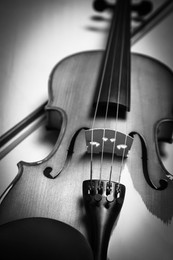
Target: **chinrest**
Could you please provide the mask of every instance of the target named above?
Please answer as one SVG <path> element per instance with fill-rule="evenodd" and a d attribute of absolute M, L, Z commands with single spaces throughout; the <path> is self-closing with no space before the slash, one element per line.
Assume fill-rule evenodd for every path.
<path fill-rule="evenodd" d="M 25 219 L 17 220 L 4 224 L 0 226 L 0 241 L 1 255 L 6 259 L 45 259 L 53 259 L 66 260 L 70 259 L 81 260 L 92 260 L 93 258 L 91 249 L 87 241 L 81 233 L 72 227 L 62 222 L 51 219 L 45 218 L 27 218 Z"/>

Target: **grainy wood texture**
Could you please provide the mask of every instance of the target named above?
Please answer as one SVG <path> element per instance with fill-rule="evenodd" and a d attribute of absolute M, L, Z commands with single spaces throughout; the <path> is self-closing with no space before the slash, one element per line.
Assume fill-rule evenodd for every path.
<path fill-rule="evenodd" d="M 80 53 L 65 59 L 55 67 L 50 78 L 49 91 L 49 102 L 47 108 L 50 126 L 55 127 L 62 123 L 61 132 L 54 149 L 48 157 L 41 161 L 30 164 L 25 162 L 19 162 L 18 180 L 3 201 L 0 207 L 0 220 L 1 224 L 17 219 L 29 217 L 46 217 L 60 220 L 71 225 L 83 233 L 87 237 L 87 227 L 85 219 L 85 212 L 82 200 L 82 184 L 83 180 L 89 179 L 90 167 L 90 158 L 86 153 L 84 130 L 80 131 L 75 140 L 73 152 L 66 160 L 66 154 L 73 136 L 80 128 L 91 127 L 92 121 L 90 114 L 91 107 L 99 70 L 99 66 L 102 56 L 102 52 L 92 52 Z M 172 217 L 173 213 L 173 184 L 168 179 L 168 188 L 162 191 L 156 191 L 147 184 L 143 174 L 141 145 L 140 140 L 136 137 L 129 157 L 126 161 L 122 174 L 121 182 L 126 186 L 126 198 L 118 221 L 111 237 L 108 255 L 110 260 L 119 259 L 123 260 L 146 259 L 152 260 L 173 259 L 173 243 L 172 239 L 173 231 Z M 148 167 L 150 176 L 156 186 L 159 186 L 159 180 L 166 177 L 167 172 L 160 163 L 156 148 L 156 126 L 159 121 L 165 118 L 171 118 L 173 93 L 172 85 L 173 75 L 167 68 L 156 61 L 140 55 L 132 55 L 131 96 L 131 109 L 126 118 L 118 121 L 118 130 L 127 133 L 134 131 L 138 132 L 144 137 L 148 151 Z M 102 179 L 108 179 L 111 158 L 104 156 L 103 171 Z M 100 166 L 100 160 L 99 156 L 94 156 L 93 177 L 98 179 Z M 116 181 L 119 174 L 120 162 L 117 158 L 114 164 L 113 175 L 112 179 Z M 106 127 L 115 129 L 115 118 L 109 118 L 106 123 Z M 52 168 L 51 174 L 54 178 L 48 178 L 43 174 L 47 166 Z M 95 127 L 103 127 L 104 118 L 98 118 Z"/>

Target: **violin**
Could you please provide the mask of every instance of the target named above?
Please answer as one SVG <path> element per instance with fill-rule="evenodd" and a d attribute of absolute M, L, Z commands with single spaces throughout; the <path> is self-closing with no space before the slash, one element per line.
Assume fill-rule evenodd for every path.
<path fill-rule="evenodd" d="M 23 248 L 26 257 L 40 256 L 44 259 L 56 257 L 63 260 L 72 259 L 104 260 L 109 259 L 133 260 L 137 259 L 141 260 L 172 259 L 173 255 L 173 225 L 172 221 L 173 211 L 172 197 L 173 193 L 172 175 L 167 171 L 162 162 L 160 156 L 159 140 L 170 140 L 172 132 L 173 90 L 172 86 L 173 72 L 159 61 L 143 55 L 130 53 L 130 18 L 131 4 L 129 0 L 117 1 L 113 9 L 113 16 L 107 44 L 105 51 L 90 51 L 74 54 L 64 59 L 54 67 L 49 80 L 49 100 L 46 108 L 49 128 L 57 128 L 61 125 L 59 136 L 53 150 L 47 157 L 40 161 L 32 163 L 22 162 L 17 163 L 19 170 L 17 175 L 0 206 L 0 242 L 7 254 L 20 257 Z M 8 249 L 10 245 L 13 249 L 11 254 Z"/>

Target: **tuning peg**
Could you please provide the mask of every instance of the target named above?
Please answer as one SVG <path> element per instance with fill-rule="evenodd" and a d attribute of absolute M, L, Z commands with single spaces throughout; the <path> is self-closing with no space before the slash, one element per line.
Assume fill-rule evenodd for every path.
<path fill-rule="evenodd" d="M 144 16 L 148 14 L 152 11 L 153 7 L 153 4 L 149 1 L 141 1 L 140 3 L 134 4 L 132 6 L 132 11 L 137 12 L 139 16 Z"/>
<path fill-rule="evenodd" d="M 153 8 L 153 4 L 149 1 L 145 0 L 147 1 L 141 1 L 140 3 L 132 4 L 131 8 L 133 12 L 137 12 L 139 16 L 144 16 L 151 12 Z M 113 9 L 115 5 L 115 4 L 108 3 L 106 0 L 95 0 L 93 4 L 94 9 L 99 12 L 102 12 L 106 10 L 107 9 Z"/>
<path fill-rule="evenodd" d="M 112 9 L 115 5 L 116 4 L 111 4 L 104 0 L 95 0 L 93 4 L 94 9 L 99 12 L 102 12 L 106 10 L 107 9 Z"/>

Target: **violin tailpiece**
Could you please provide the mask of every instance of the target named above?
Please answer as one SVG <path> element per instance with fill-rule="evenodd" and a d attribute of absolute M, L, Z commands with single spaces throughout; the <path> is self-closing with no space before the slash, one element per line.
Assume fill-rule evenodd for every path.
<path fill-rule="evenodd" d="M 119 183 L 110 181 L 101 180 L 87 180 L 83 182 L 83 198 L 86 211 L 86 214 L 89 219 L 90 229 L 90 241 L 92 249 L 93 249 L 94 259 L 99 260 L 107 260 L 107 252 L 110 236 L 114 225 L 117 219 L 124 201 L 125 191 L 125 186 Z"/>

